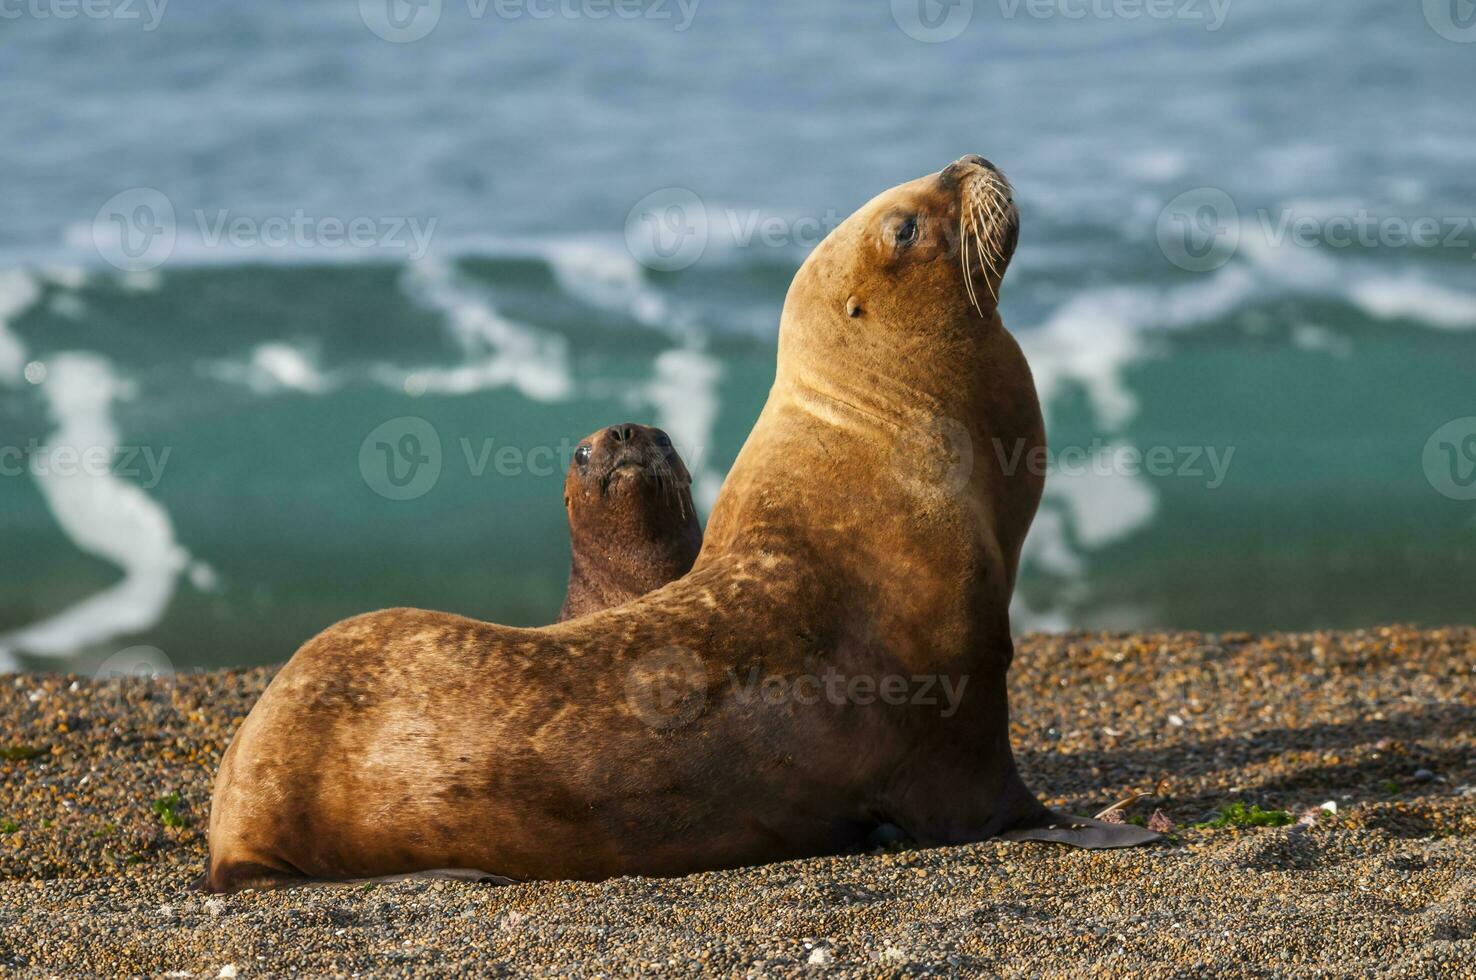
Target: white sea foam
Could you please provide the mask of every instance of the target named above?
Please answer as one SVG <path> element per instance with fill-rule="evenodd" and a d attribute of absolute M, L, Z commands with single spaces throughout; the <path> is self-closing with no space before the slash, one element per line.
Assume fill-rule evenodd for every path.
<path fill-rule="evenodd" d="M 1350 291 L 1354 302 L 1367 313 L 1381 319 L 1409 318 L 1448 330 L 1460 330 L 1476 327 L 1476 296 L 1461 292 L 1410 276 L 1398 278 L 1371 278 L 1356 283 Z"/>
<path fill-rule="evenodd" d="M 468 355 L 468 364 L 459 367 L 416 369 L 410 373 L 424 382 L 426 390 L 440 389 L 457 393 L 492 387 L 513 386 L 530 399 L 546 402 L 567 398 L 572 388 L 564 340 L 511 320 L 498 312 L 486 290 L 464 282 L 452 267 L 438 261 L 428 260 L 407 267 L 402 280 L 405 290 L 415 300 L 440 312 L 453 336 Z M 400 370 L 398 384 L 406 383 L 406 372 Z M 383 380 L 393 368 L 376 373 Z"/>
<path fill-rule="evenodd" d="M 1182 150 L 1171 148 L 1144 151 L 1124 157 L 1120 165 L 1123 172 L 1128 176 L 1142 180 L 1162 182 L 1176 179 L 1185 173 L 1189 165 L 1188 157 Z"/>
<path fill-rule="evenodd" d="M 48 311 L 56 316 L 77 321 L 82 320 L 87 312 L 87 305 L 79 295 L 69 292 L 58 291 L 53 293 L 47 305 Z"/>
<path fill-rule="evenodd" d="M 1085 573 L 1085 562 L 1081 555 L 1070 547 L 1070 532 L 1065 523 L 1066 515 L 1062 508 L 1048 503 L 1036 516 L 1024 549 L 1025 559 L 1047 573 L 1069 579 L 1077 579 Z"/>
<path fill-rule="evenodd" d="M 438 312 L 465 355 L 462 363 L 451 365 L 403 365 L 380 363 L 366 370 L 368 381 L 412 394 L 462 395 L 510 386 L 534 401 L 549 402 L 567 399 L 573 390 L 565 340 L 504 316 L 497 308 L 488 287 L 470 282 L 450 264 L 430 259 L 406 266 L 402 274 L 402 288 L 412 300 Z M 661 296 L 645 283 L 642 271 L 629 257 L 598 245 L 501 239 L 481 242 L 482 249 L 504 255 L 534 256 L 547 261 L 561 287 L 569 294 L 604 309 L 629 315 L 641 322 L 678 336 L 687 336 Z M 216 364 L 209 369 L 212 374 L 265 395 L 289 390 L 311 394 L 329 394 L 354 378 L 346 371 L 324 371 L 310 352 L 280 340 L 256 347 L 247 361 Z"/>
<path fill-rule="evenodd" d="M 243 385 L 260 395 L 270 395 L 288 391 L 316 395 L 326 394 L 339 386 L 339 380 L 318 368 L 316 354 L 290 343 L 278 341 L 261 344 L 256 347 L 245 362 L 223 362 L 211 366 L 207 372 L 221 380 Z"/>
<path fill-rule="evenodd" d="M 189 554 L 178 544 L 168 514 L 139 487 L 105 471 L 48 468 L 32 471 L 38 488 L 60 527 L 78 548 L 118 566 L 124 572 L 122 581 L 39 622 L 0 638 L 0 659 L 13 663 L 13 652 L 22 651 L 35 655 L 66 656 L 91 645 L 150 628 L 163 616 L 174 593 L 179 574 L 189 566 Z M 120 442 L 110 411 L 115 400 L 133 396 L 132 387 L 115 374 L 106 360 L 90 353 L 65 353 L 51 357 L 42 390 L 56 427 L 47 440 L 47 448 L 68 447 L 82 454 L 99 447 L 110 450 Z"/>
<path fill-rule="evenodd" d="M 1311 352 L 1327 353 L 1337 358 L 1344 359 L 1351 357 L 1353 348 L 1350 340 L 1335 333 L 1327 327 L 1311 323 L 1297 323 L 1291 328 L 1290 337 L 1294 345 L 1299 349 Z"/>
<path fill-rule="evenodd" d="M 546 263 L 558 286 L 566 295 L 595 308 L 629 318 L 642 325 L 665 332 L 677 340 L 690 344 L 701 338 L 695 313 L 671 301 L 650 283 L 645 269 L 621 240 L 595 234 L 541 238 L 485 236 L 462 243 L 462 254 L 496 257 L 531 258 Z"/>
<path fill-rule="evenodd" d="M 694 503 L 704 512 L 709 512 L 717 497 L 724 475 L 711 464 L 716 421 L 720 405 L 717 388 L 722 375 L 721 364 L 709 355 L 693 348 L 675 348 L 661 353 L 655 360 L 653 377 L 645 387 L 644 396 L 655 410 L 657 424 L 669 434 L 692 474 Z"/>
<path fill-rule="evenodd" d="M 1142 291 L 1119 289 L 1088 292 L 1069 300 L 1042 325 L 1016 334 L 1033 371 L 1040 400 L 1048 408 L 1069 381 L 1081 385 L 1090 399 L 1099 423 L 1110 429 L 1115 429 L 1134 415 L 1138 404 L 1122 378 L 1122 368 L 1137 359 L 1142 349 L 1141 325 L 1149 319 L 1155 307 Z"/>
<path fill-rule="evenodd" d="M 1406 317 L 1435 328 L 1452 330 L 1476 327 L 1476 296 L 1413 277 L 1368 276 L 1363 268 L 1316 249 L 1276 242 L 1258 221 L 1243 221 L 1237 257 L 1219 270 L 1182 286 L 1164 289 L 1118 287 L 1086 291 L 1067 300 L 1039 325 L 1016 333 L 1031 364 L 1047 420 L 1058 397 L 1073 384 L 1085 394 L 1098 429 L 1119 434 L 1138 412 L 1138 401 L 1125 380 L 1129 366 L 1155 354 L 1164 331 L 1188 328 L 1232 313 L 1257 297 L 1289 293 L 1342 294 L 1372 316 L 1388 319 Z M 1080 585 L 1085 581 L 1088 554 L 1152 522 L 1158 505 L 1151 483 L 1139 474 L 1054 476 L 1048 480 L 1041 513 L 1026 544 L 1025 562 Z M 1351 341 L 1323 327 L 1306 323 L 1293 326 L 1290 341 L 1301 349 L 1350 357 Z M 1021 610 L 1031 624 L 1047 623 L 1057 610 Z M 1299 205 L 1314 211 L 1314 201 Z M 1346 202 L 1329 202 L 1328 210 Z"/>
<path fill-rule="evenodd" d="M 1108 446 L 1098 452 L 1090 464 L 1071 474 L 1055 474 L 1048 482 L 1055 498 L 1064 501 L 1075 540 L 1090 552 L 1112 543 L 1150 523 L 1157 510 L 1157 497 L 1146 480 L 1136 476 L 1112 471 L 1110 466 L 1097 464 L 1112 459 L 1126 447 Z"/>
<path fill-rule="evenodd" d="M 0 385 L 19 385 L 24 379 L 24 370 L 27 359 L 27 349 L 24 343 L 9 327 L 9 321 L 30 307 L 40 297 L 40 291 L 33 277 L 23 270 L 11 269 L 0 273 Z"/>
<path fill-rule="evenodd" d="M 1125 380 L 1129 366 L 1155 353 L 1162 331 L 1187 328 L 1231 313 L 1258 295 L 1280 292 L 1347 290 L 1355 302 L 1378 317 L 1409 316 L 1450 330 L 1476 324 L 1476 298 L 1413 279 L 1355 279 L 1344 265 L 1321 251 L 1271 242 L 1259 227 L 1244 224 L 1238 258 L 1216 272 L 1185 285 L 1161 290 L 1122 287 L 1087 291 L 1068 300 L 1039 325 L 1016 334 L 1030 362 L 1048 421 L 1057 398 L 1071 385 L 1079 386 L 1087 397 L 1096 427 L 1108 433 L 1120 433 L 1138 412 L 1138 401 Z M 1086 555 L 1151 523 L 1158 507 L 1151 483 L 1140 474 L 1080 475 L 1055 474 L 1048 481 L 1042 511 L 1028 541 L 1024 559 L 1042 570 L 1082 582 L 1086 573 Z M 1291 341 L 1301 348 L 1348 356 L 1349 341 L 1313 324 L 1294 327 Z"/>
<path fill-rule="evenodd" d="M 1018 629 L 1048 630 L 1064 628 L 1071 619 L 1065 608 L 1087 599 L 1088 554 L 1113 543 L 1151 524 L 1158 507 L 1157 496 L 1148 480 L 1141 475 L 1091 465 L 1070 473 L 1052 473 L 1047 480 L 1045 495 L 1023 549 L 1022 563 L 1067 581 L 1055 595 L 1055 606 L 1037 610 L 1019 603 L 1015 609 Z M 1114 453 L 1121 447 L 1107 447 L 1100 454 Z"/>
<path fill-rule="evenodd" d="M 548 263 L 560 288 L 567 294 L 597 308 L 628 316 L 643 325 L 690 338 L 692 325 L 690 316 L 679 316 L 667 299 L 647 282 L 643 267 L 625 249 L 586 238 L 558 241 L 542 244 L 536 250 Z"/>
<path fill-rule="evenodd" d="M 126 292 L 135 293 L 149 293 L 158 291 L 162 285 L 163 278 L 157 270 L 142 271 L 123 273 L 118 276 L 118 281 Z"/>
<path fill-rule="evenodd" d="M 1064 611 L 1058 608 L 1042 610 L 1037 610 L 1030 606 L 1018 591 L 1012 599 L 1010 608 L 1011 628 L 1014 633 L 1038 632 L 1047 633 L 1057 633 L 1069 631 L 1073 625 Z"/>
<path fill-rule="evenodd" d="M 1302 292 L 1323 291 L 1333 293 L 1349 280 L 1347 267 L 1331 255 L 1318 249 L 1297 244 L 1289 238 L 1279 238 L 1274 226 L 1269 229 L 1260 223 L 1246 220 L 1241 223 L 1239 254 L 1248 261 L 1256 274 L 1262 278 L 1259 287 Z M 1240 268 L 1229 264 L 1222 272 Z"/>
<path fill-rule="evenodd" d="M 1256 287 L 1257 277 L 1243 265 L 1231 264 L 1198 282 L 1167 290 L 1111 288 L 1088 291 L 1068 300 L 1040 325 L 1016 333 L 1030 364 L 1048 425 L 1056 400 L 1072 384 L 1086 394 L 1096 427 L 1108 433 L 1120 433 L 1138 412 L 1138 401 L 1126 383 L 1126 368 L 1153 352 L 1154 330 L 1182 328 L 1235 310 Z M 1157 495 L 1143 474 L 1092 466 L 1083 473 L 1053 473 L 1047 481 L 1042 509 L 1027 540 L 1022 561 L 1072 581 L 1080 591 L 1084 586 L 1088 554 L 1151 524 L 1157 510 Z M 1033 629 L 1060 619 L 1058 608 L 1025 612 Z"/>

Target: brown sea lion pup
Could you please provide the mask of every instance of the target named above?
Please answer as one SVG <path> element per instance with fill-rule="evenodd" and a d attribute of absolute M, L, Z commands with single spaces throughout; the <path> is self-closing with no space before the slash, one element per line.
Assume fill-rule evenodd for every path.
<path fill-rule="evenodd" d="M 702 544 L 702 532 L 690 492 L 691 477 L 668 436 L 663 430 L 625 422 L 593 433 L 578 444 L 565 480 L 564 497 L 571 539 L 571 565 L 566 598 L 559 617 L 560 622 L 628 602 L 681 577 L 692 567 Z"/>
<path fill-rule="evenodd" d="M 516 629 L 418 609 L 390 609 L 345 620 L 308 641 L 277 675 L 237 732 L 217 775 L 210 819 L 208 887 L 216 890 L 459 869 L 519 880 L 677 874 L 845 851 L 888 822 L 923 844 L 957 844 L 1001 835 L 1118 847 L 1157 839 L 1144 829 L 1058 815 L 1039 803 L 1019 777 L 1009 743 L 1006 674 L 1013 652 L 1008 611 L 1020 550 L 1043 488 L 1038 468 L 1007 466 L 1043 445 L 1043 424 L 1028 365 L 998 316 L 996 300 L 1019 222 L 1008 182 L 989 162 L 973 155 L 870 200 L 826 237 L 796 273 L 781 316 L 777 372 L 767 403 L 723 486 L 694 570 L 646 597 L 543 629 Z"/>

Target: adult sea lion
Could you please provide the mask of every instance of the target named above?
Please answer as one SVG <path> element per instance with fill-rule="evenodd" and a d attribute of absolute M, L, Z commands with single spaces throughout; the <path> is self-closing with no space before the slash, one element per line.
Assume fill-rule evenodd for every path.
<path fill-rule="evenodd" d="M 690 493 L 691 475 L 664 431 L 630 422 L 599 430 L 578 443 L 566 477 L 564 495 L 571 540 L 571 568 L 560 622 L 628 602 L 684 575 L 692 567 L 702 544 L 702 531 Z"/>
<path fill-rule="evenodd" d="M 983 157 L 971 156 L 877 196 L 830 233 L 796 273 L 782 312 L 776 377 L 768 399 L 717 500 L 698 562 L 688 575 L 630 603 L 541 629 L 516 629 L 423 610 L 391 609 L 344 620 L 307 642 L 273 680 L 228 747 L 216 781 L 210 821 L 208 887 L 215 891 L 459 868 L 517 880 L 678 874 L 852 849 L 887 822 L 924 844 L 955 844 L 999 835 L 1118 847 L 1155 839 L 1147 830 L 1056 815 L 1037 801 L 1018 775 L 1008 740 L 1006 673 L 1013 653 L 1008 611 L 1020 550 L 1044 482 L 1030 466 L 1006 472 L 990 441 L 1027 452 L 1044 442 L 1042 420 L 1028 365 L 996 312 L 998 288 L 1016 242 L 1018 219 L 1008 182 Z M 935 698 L 944 680 L 959 697 L 947 710 Z"/>

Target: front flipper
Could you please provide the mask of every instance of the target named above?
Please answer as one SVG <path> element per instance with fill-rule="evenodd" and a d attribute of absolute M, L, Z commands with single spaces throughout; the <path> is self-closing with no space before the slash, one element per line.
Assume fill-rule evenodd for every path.
<path fill-rule="evenodd" d="M 348 885 L 377 884 L 416 880 L 456 881 L 482 884 L 505 885 L 517 884 L 515 879 L 474 869 L 449 868 L 445 869 L 435 869 L 373 877 L 338 880 L 334 883 Z"/>
<path fill-rule="evenodd" d="M 997 839 L 1013 841 L 1032 841 L 1062 844 L 1087 849 L 1111 849 L 1137 846 L 1162 840 L 1162 835 L 1131 824 L 1110 823 L 1090 818 L 1072 816 L 1046 810 L 1042 815 L 1032 818 L 1027 824 L 1015 826 L 997 835 Z"/>

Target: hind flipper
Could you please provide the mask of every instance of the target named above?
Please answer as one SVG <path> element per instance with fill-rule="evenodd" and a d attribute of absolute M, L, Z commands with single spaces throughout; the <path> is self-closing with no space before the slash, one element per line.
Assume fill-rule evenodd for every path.
<path fill-rule="evenodd" d="M 313 880 L 299 873 L 287 871 L 262 863 L 251 861 L 227 861 L 211 867 L 204 875 L 191 882 L 190 889 L 210 893 L 232 893 L 248 889 L 271 890 L 311 884 Z"/>
<path fill-rule="evenodd" d="M 411 880 L 430 880 L 459 881 L 472 883 L 506 885 L 516 884 L 515 879 L 474 869 L 446 868 L 448 869 L 430 869 L 421 871 L 374 877 L 327 881 L 321 882 L 327 884 L 354 885 L 388 883 Z"/>
<path fill-rule="evenodd" d="M 1055 843 L 1087 849 L 1112 849 L 1138 846 L 1162 840 L 1163 836 L 1132 824 L 1106 822 L 1090 818 L 1072 816 L 1047 810 L 1043 816 L 1031 819 L 1027 824 L 1015 826 L 997 835 L 998 839 L 1020 842 L 1029 841 Z"/>
<path fill-rule="evenodd" d="M 409 880 L 442 880 L 503 885 L 516 883 L 514 879 L 473 869 L 436 869 L 373 877 L 337 879 L 311 877 L 298 873 L 288 872 L 251 861 L 223 866 L 215 870 L 213 880 L 210 873 L 192 882 L 191 889 L 209 892 L 230 893 L 251 889 L 263 891 L 299 887 L 349 887 L 367 884 L 385 884 Z"/>

